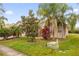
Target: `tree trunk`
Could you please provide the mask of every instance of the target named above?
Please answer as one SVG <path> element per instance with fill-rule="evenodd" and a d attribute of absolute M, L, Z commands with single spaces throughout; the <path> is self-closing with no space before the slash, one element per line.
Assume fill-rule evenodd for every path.
<path fill-rule="evenodd" d="M 52 23 L 51 26 L 51 37 L 53 40 L 57 40 L 55 39 L 58 38 L 58 31 L 57 20 L 54 18 L 52 18 L 51 23 Z"/>

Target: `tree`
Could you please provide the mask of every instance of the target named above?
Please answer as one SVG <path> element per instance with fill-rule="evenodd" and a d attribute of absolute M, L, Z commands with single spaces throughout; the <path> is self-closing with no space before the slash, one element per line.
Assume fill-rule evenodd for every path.
<path fill-rule="evenodd" d="M 71 32 L 74 32 L 75 27 L 76 23 L 77 22 L 79 18 L 79 14 L 73 13 L 72 13 L 68 15 L 68 21 L 67 19 L 70 29 Z"/>
<path fill-rule="evenodd" d="M 3 4 L 0 3 L 0 37 L 4 37 L 4 39 L 8 39 L 7 38 L 9 35 L 9 29 L 8 28 L 4 28 L 5 24 L 5 20 L 7 20 L 7 18 L 2 15 L 6 12 L 5 11 L 3 7 Z"/>
<path fill-rule="evenodd" d="M 32 42 L 33 42 L 38 33 L 38 22 L 37 18 L 34 17 L 34 14 L 32 10 L 29 10 L 29 14 L 28 12 L 29 16 L 25 17 L 25 16 L 20 17 L 22 18 L 22 23 L 23 29 L 26 34 L 27 37 L 30 37 Z"/>
<path fill-rule="evenodd" d="M 2 15 L 6 12 L 5 11 L 3 7 L 3 4 L 0 4 L 0 28 L 2 28 L 5 24 L 5 22 L 4 21 L 8 19 Z"/>
<path fill-rule="evenodd" d="M 63 4 L 59 3 L 60 4 L 56 3 L 52 3 L 50 4 L 40 4 L 39 7 L 37 14 L 41 16 L 42 17 L 47 19 L 46 25 L 50 27 L 50 21 L 53 20 L 55 31 L 53 32 L 58 33 L 58 25 L 57 27 L 58 23 L 61 24 L 62 27 L 64 27 L 63 23 L 64 25 L 66 22 L 65 15 L 64 14 L 67 10 L 71 9 L 67 4 Z"/>
<path fill-rule="evenodd" d="M 11 34 L 10 35 L 11 32 L 9 28 L 3 28 L 1 29 L 0 30 L 0 37 L 4 37 L 4 39 L 8 39 L 8 38 Z"/>

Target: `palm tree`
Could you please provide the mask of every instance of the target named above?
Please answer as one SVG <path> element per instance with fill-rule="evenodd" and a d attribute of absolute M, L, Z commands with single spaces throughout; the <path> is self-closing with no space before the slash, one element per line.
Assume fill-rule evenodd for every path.
<path fill-rule="evenodd" d="M 0 19 L 0 29 L 4 27 L 2 26 L 5 26 L 5 22 L 4 21 L 8 19 L 3 16 L 1 16 Z"/>
<path fill-rule="evenodd" d="M 3 5 L 4 4 L 0 3 L 0 15 L 4 15 L 2 14 L 6 12 L 5 11 L 3 7 Z"/>
<path fill-rule="evenodd" d="M 10 29 L 11 30 L 10 34 L 16 37 L 20 37 L 20 36 L 22 33 L 22 28 L 21 30 L 20 26 L 18 26 L 15 24 L 11 26 Z"/>
<path fill-rule="evenodd" d="M 75 28 L 76 22 L 77 22 L 79 18 L 79 14 L 73 13 L 72 13 L 68 15 L 68 21 L 67 19 L 70 29 L 70 31 L 73 32 Z"/>
<path fill-rule="evenodd" d="M 3 13 L 5 13 L 5 11 L 3 7 L 3 4 L 0 4 L 0 28 L 2 28 L 5 24 L 5 22 L 4 21 L 8 19 L 3 16 Z"/>
<path fill-rule="evenodd" d="M 51 19 L 53 21 L 54 29 L 55 34 L 57 35 L 58 31 L 58 26 L 57 25 L 59 21 L 61 25 L 62 23 L 62 27 L 64 22 L 65 24 L 65 19 L 64 15 L 65 17 L 64 13 L 71 8 L 67 6 L 69 5 L 65 4 L 62 4 L 52 3 L 50 4 L 40 4 L 39 6 L 38 13 L 37 14 L 44 18 L 48 19 L 46 23 L 46 24 L 50 24 Z"/>
<path fill-rule="evenodd" d="M 33 37 L 31 40 L 33 43 L 35 36 L 37 36 L 38 31 L 37 33 L 38 29 L 38 23 L 37 21 L 36 23 L 37 19 L 38 18 L 34 17 L 34 14 L 32 10 L 29 10 L 29 14 L 28 12 L 29 15 L 27 17 L 23 16 L 21 16 L 22 20 L 22 24 L 23 30 L 26 34 L 26 36 L 31 37 Z"/>

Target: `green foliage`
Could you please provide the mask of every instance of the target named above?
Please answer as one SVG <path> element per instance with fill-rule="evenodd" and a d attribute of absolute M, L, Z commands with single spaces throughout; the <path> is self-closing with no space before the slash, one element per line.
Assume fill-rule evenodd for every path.
<path fill-rule="evenodd" d="M 8 39 L 9 36 L 14 36 L 19 37 L 19 36 L 22 32 L 21 28 L 17 27 L 19 26 L 14 26 L 14 25 L 10 28 L 1 28 L 0 31 L 0 37 L 4 37 L 4 39 Z"/>
<path fill-rule="evenodd" d="M 4 28 L 0 29 L 0 37 L 4 37 L 6 40 L 9 35 L 10 37 L 10 33 L 11 33 L 9 29 L 7 28 Z"/>
<path fill-rule="evenodd" d="M 66 12 L 66 11 L 70 9 L 70 8 L 67 4 L 61 3 L 57 4 L 59 3 L 49 3 L 51 4 L 47 3 L 48 4 L 42 3 L 44 4 L 40 4 L 38 9 L 38 13 L 37 11 L 38 15 L 43 16 L 51 16 L 49 15 L 54 16 L 60 15 L 60 16 Z"/>
<path fill-rule="evenodd" d="M 14 36 L 19 37 L 20 34 L 21 36 L 22 30 L 19 26 L 14 25 L 9 29 L 11 30 L 11 34 Z"/>

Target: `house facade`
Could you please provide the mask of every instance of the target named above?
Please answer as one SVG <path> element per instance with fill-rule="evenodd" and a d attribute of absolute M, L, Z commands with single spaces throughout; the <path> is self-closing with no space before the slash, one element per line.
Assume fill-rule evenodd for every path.
<path fill-rule="evenodd" d="M 50 27 L 49 25 L 50 33 L 50 38 L 61 38 L 59 39 L 64 38 L 68 35 L 68 28 L 66 23 L 65 26 L 61 26 L 61 25 L 58 26 L 55 22 L 55 20 L 50 20 Z M 41 30 L 43 29 L 46 24 L 45 24 L 47 20 L 45 19 L 46 20 L 41 20 L 39 23 L 38 36 L 42 37 L 42 34 Z M 56 25 L 57 25 L 57 26 L 56 27 Z"/>

